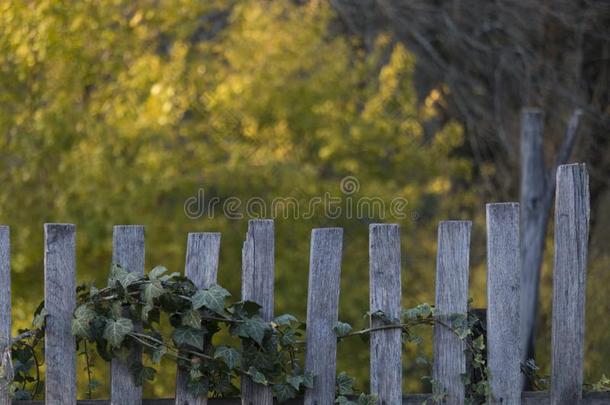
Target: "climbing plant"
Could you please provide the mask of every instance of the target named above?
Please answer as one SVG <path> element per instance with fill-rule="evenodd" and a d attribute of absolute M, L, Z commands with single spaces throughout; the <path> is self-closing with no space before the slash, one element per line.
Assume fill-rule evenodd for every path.
<path fill-rule="evenodd" d="M 291 314 L 283 314 L 268 322 L 261 317 L 259 304 L 249 301 L 231 301 L 229 292 L 217 284 L 201 290 L 189 279 L 178 273 L 168 273 L 166 268 L 157 266 L 144 276 L 139 276 L 113 264 L 106 287 L 84 286 L 77 287 L 77 303 L 72 324 L 72 332 L 76 339 L 77 349 L 86 359 L 87 397 L 91 398 L 99 383 L 92 379 L 90 358 L 95 351 L 103 360 L 121 359 L 128 362 L 136 384 L 154 380 L 162 358 L 172 359 L 188 376 L 187 388 L 194 394 L 218 397 L 239 395 L 238 379 L 246 376 L 258 384 L 269 386 L 280 402 L 296 397 L 315 384 L 315 375 L 305 370 L 303 363 L 306 325 Z M 357 336 L 366 339 L 375 331 L 399 328 L 404 342 L 422 343 L 422 339 L 416 332 L 417 326 L 435 326 L 448 328 L 464 341 L 471 369 L 463 376 L 469 403 L 484 403 L 490 394 L 484 353 L 485 345 L 478 319 L 471 315 L 456 315 L 440 318 L 432 305 L 424 304 L 403 311 L 397 320 L 380 311 L 368 313 L 369 327 L 355 330 L 348 323 L 338 322 L 334 328 L 340 342 Z M 32 329 L 24 330 L 12 341 L 2 366 L 2 376 L 10 382 L 9 388 L 15 399 L 29 399 L 42 397 L 42 385 L 40 345 L 43 341 L 46 314 L 42 304 L 36 311 Z M 353 378 L 341 371 L 336 380 L 336 402 L 343 405 L 376 404 L 376 397 L 355 391 Z M 444 390 L 433 381 L 434 393 L 430 400 L 439 403 L 445 396 Z M 128 355 L 132 349 L 143 352 L 141 360 Z M 213 338 L 222 333 L 224 338 Z"/>

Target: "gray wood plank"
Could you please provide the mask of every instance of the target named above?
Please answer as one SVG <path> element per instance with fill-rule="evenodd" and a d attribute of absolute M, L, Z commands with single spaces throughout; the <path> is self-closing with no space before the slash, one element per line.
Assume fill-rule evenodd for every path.
<path fill-rule="evenodd" d="M 145 244 L 144 227 L 139 225 L 120 225 L 113 228 L 113 263 L 117 264 L 130 272 L 140 275 L 144 275 L 145 257 Z M 126 362 L 119 359 L 113 359 L 111 365 L 111 403 L 114 405 L 140 405 L 142 397 L 142 387 L 137 386 L 129 369 L 129 364 L 137 359 L 141 358 L 141 352 L 135 349 Z"/>
<path fill-rule="evenodd" d="M 587 254 L 590 212 L 588 174 L 585 164 L 561 165 L 557 172 L 556 205 L 555 210 L 555 242 L 553 288 L 552 353 L 551 382 L 551 405 L 577 404 L 581 397 L 583 378 L 584 334 Z"/>
<path fill-rule="evenodd" d="M 274 220 L 263 219 L 249 220 L 248 230 L 242 253 L 242 299 L 256 302 L 262 306 L 261 314 L 265 320 L 269 321 L 273 319 L 274 293 L 274 262 L 275 258 L 274 247 Z M 242 405 L 264 405 L 273 403 L 273 396 L 270 388 L 254 383 L 248 378 L 244 377 L 241 382 Z"/>
<path fill-rule="evenodd" d="M 0 228 L 0 364 L 5 370 L 4 378 L 0 378 L 0 405 L 8 405 L 10 402 L 8 387 L 10 383 L 10 374 L 8 373 L 9 363 L 8 355 L 10 350 L 11 332 L 12 321 L 11 316 L 11 286 L 10 263 L 10 230 L 8 226 L 1 225 Z"/>
<path fill-rule="evenodd" d="M 185 275 L 192 280 L 197 288 L 204 289 L 217 282 L 217 272 L 219 259 L 220 241 L 221 236 L 220 233 L 188 233 L 185 271 Z M 188 392 L 187 386 L 188 376 L 188 371 L 181 368 L 177 370 L 176 392 L 175 405 L 206 405 L 208 401 L 206 396 L 197 397 Z"/>
<path fill-rule="evenodd" d="M 470 239 L 472 223 L 468 221 L 443 221 L 439 224 L 438 233 L 438 247 L 436 269 L 436 291 L 435 306 L 439 313 L 439 319 L 447 324 L 451 324 L 450 315 L 455 314 L 466 314 L 468 309 L 468 290 Z M 446 391 L 448 403 L 459 405 L 464 403 L 465 395 L 464 386 L 461 380 L 461 374 L 466 372 L 466 358 L 464 353 L 465 347 L 464 342 L 450 330 L 440 325 L 434 325 L 434 352 L 433 377 L 439 384 L 438 389 Z"/>
<path fill-rule="evenodd" d="M 538 392 L 523 392 L 522 397 L 522 405 L 546 405 L 550 404 L 549 392 L 540 391 Z M 610 402 L 610 392 L 590 392 L 584 394 L 580 405 L 608 405 Z M 420 405 L 430 398 L 430 394 L 415 394 L 404 396 L 402 400 L 402 405 Z M 237 405 L 241 404 L 240 398 L 215 398 L 209 400 L 209 405 Z M 164 399 L 143 399 L 143 405 L 174 405 L 174 398 L 166 398 Z M 80 400 L 77 405 L 110 405 L 110 400 Z M 14 405 L 43 405 L 44 401 L 14 401 Z M 304 404 L 304 398 L 298 398 L 282 403 L 282 405 L 300 405 Z"/>
<path fill-rule="evenodd" d="M 75 339 L 71 332 L 71 324 L 76 302 L 76 252 L 76 227 L 71 224 L 44 224 L 44 281 L 45 291 L 44 306 L 47 312 L 45 335 L 45 396 L 47 404 L 76 404 L 77 395 L 76 390 L 76 348 Z"/>
<path fill-rule="evenodd" d="M 314 388 L 306 390 L 305 399 L 305 404 L 312 405 L 333 404 L 335 396 L 336 364 L 336 355 L 337 337 L 333 329 L 337 322 L 338 316 L 339 293 L 343 230 L 339 228 L 322 228 L 313 230 L 311 237 L 309 279 L 308 284 L 306 361 L 305 366 L 306 370 L 314 374 Z"/>
<path fill-rule="evenodd" d="M 397 224 L 371 224 L 369 228 L 370 286 L 369 300 L 371 313 L 381 311 L 392 318 L 399 321 L 401 313 L 401 263 L 400 230 Z M 370 347 L 371 352 L 370 365 L 371 393 L 377 396 L 379 405 L 389 405 L 399 403 L 402 396 L 402 365 L 401 358 L 402 350 L 401 333 L 400 329 L 377 330 L 371 334 Z M 381 326 L 383 322 L 377 319 L 371 319 L 371 327 Z"/>
<path fill-rule="evenodd" d="M 520 307 L 519 282 L 521 274 L 519 220 L 519 203 L 499 203 L 497 204 L 487 204 L 487 297 L 488 304 L 487 315 L 487 334 L 488 364 L 491 376 L 490 381 L 495 403 L 509 404 L 519 404 L 521 396 L 519 311 Z"/>
<path fill-rule="evenodd" d="M 542 262 L 547 225 L 552 201 L 552 193 L 548 193 L 543 147 L 544 113 L 539 109 L 530 108 L 523 111 L 521 130 L 521 256 L 522 265 L 520 308 L 520 331 L 522 346 L 521 361 L 525 362 L 533 353 L 535 334 L 535 328 L 538 311 L 538 300 L 540 277 L 540 270 Z"/>

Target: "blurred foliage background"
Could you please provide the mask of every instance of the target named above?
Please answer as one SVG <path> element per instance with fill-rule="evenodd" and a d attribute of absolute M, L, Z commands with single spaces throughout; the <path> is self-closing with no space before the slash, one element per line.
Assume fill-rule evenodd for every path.
<path fill-rule="evenodd" d="M 493 162 L 474 160 L 470 126 L 458 115 L 447 115 L 450 91 L 442 81 L 418 87 L 419 56 L 391 32 L 379 30 L 372 39 L 341 29 L 341 14 L 324 2 L 209 1 L 175 0 L 154 1 L 88 0 L 79 2 L 6 0 L 0 4 L 0 221 L 11 226 L 14 329 L 27 326 L 42 295 L 42 225 L 46 222 L 71 222 L 77 224 L 78 281 L 104 284 L 110 264 L 112 224 L 145 224 L 147 242 L 147 269 L 161 263 L 173 271 L 184 268 L 186 233 L 196 231 L 221 231 L 222 237 L 219 282 L 239 298 L 241 247 L 248 221 L 225 218 L 220 211 L 191 220 L 184 212 L 184 202 L 203 188 L 206 199 L 294 197 L 302 203 L 327 192 L 341 197 L 340 182 L 344 176 L 355 176 L 361 184 L 357 196 L 377 196 L 388 202 L 397 197 L 408 199 L 407 218 L 325 218 L 322 208 L 312 219 L 276 219 L 276 313 L 291 312 L 304 319 L 310 231 L 313 227 L 340 226 L 345 227 L 340 319 L 362 326 L 368 305 L 368 223 L 383 221 L 400 223 L 403 243 L 403 305 L 434 301 L 434 265 L 437 221 L 443 219 L 473 219 L 471 291 L 475 307 L 485 307 L 484 202 L 519 198 L 513 187 L 491 187 L 481 179 L 498 174 Z M 610 303 L 604 290 L 610 281 L 610 258 L 604 232 L 608 225 L 607 172 L 600 171 L 605 183 L 598 199 L 591 245 L 587 307 L 586 381 L 597 380 L 610 362 L 610 339 L 606 317 Z M 549 370 L 552 241 L 550 232 L 542 280 L 538 362 Z M 361 389 L 368 385 L 368 343 L 353 341 L 340 344 L 339 368 L 356 376 Z M 426 366 L 415 362 L 415 348 L 408 347 L 405 354 L 405 390 L 413 392 L 429 389 L 419 378 L 429 373 Z M 145 387 L 145 396 L 172 396 L 175 371 L 169 362 L 155 382 Z M 96 396 L 108 396 L 108 369 L 99 359 L 96 372 L 102 384 Z M 518 180 L 518 171 L 501 172 L 502 176 Z M 567 122 L 567 116 L 552 116 L 559 126 Z"/>

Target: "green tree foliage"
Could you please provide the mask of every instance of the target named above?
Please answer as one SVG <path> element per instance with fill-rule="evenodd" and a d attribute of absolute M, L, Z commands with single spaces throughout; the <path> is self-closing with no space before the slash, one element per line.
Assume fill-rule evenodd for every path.
<path fill-rule="evenodd" d="M 219 281 L 238 297 L 241 253 L 247 221 L 230 219 L 218 211 L 194 220 L 184 214 L 184 202 L 203 188 L 208 199 L 291 197 L 304 204 L 313 196 L 344 196 L 339 183 L 344 176 L 356 176 L 360 188 L 350 197 L 376 196 L 388 203 L 397 196 L 409 200 L 406 218 L 382 218 L 374 212 L 361 218 L 327 218 L 320 206 L 312 219 L 276 218 L 276 313 L 290 312 L 304 317 L 310 229 L 321 226 L 346 227 L 341 297 L 341 318 L 357 324 L 368 307 L 368 224 L 377 221 L 399 222 L 402 226 L 405 305 L 433 300 L 433 262 L 437 218 L 473 217 L 482 208 L 471 193 L 452 193 L 452 184 L 469 180 L 469 164 L 452 153 L 462 142 L 462 129 L 451 121 L 432 137 L 424 136 L 423 125 L 435 117 L 428 106 L 418 106 L 413 84 L 414 57 L 402 47 L 381 36 L 371 53 L 364 53 L 358 41 L 332 33 L 333 14 L 328 6 L 314 2 L 299 6 L 292 2 L 228 1 L 200 2 L 185 0 L 131 2 L 125 0 L 68 2 L 7 0 L 0 4 L 0 220 L 11 226 L 15 328 L 22 327 L 42 295 L 42 223 L 47 222 L 72 222 L 78 225 L 78 281 L 102 281 L 110 265 L 112 224 L 139 223 L 147 226 L 147 267 L 163 263 L 173 270 L 183 268 L 187 231 L 215 230 L 223 232 Z M 356 342 L 342 346 L 350 356 L 340 355 L 340 368 L 356 375 L 361 386 L 367 384 L 368 344 Z M 164 368 L 156 386 L 146 387 L 149 395 L 170 395 L 174 380 L 172 367 Z M 484 276 L 474 275 L 473 297 L 482 306 Z M 124 325 L 117 325 L 107 336 L 118 336 Z M 431 91 L 430 102 L 439 102 L 439 92 Z M 409 378 L 409 390 L 417 389 L 420 383 Z M 406 364 L 409 374 L 422 366 Z"/>

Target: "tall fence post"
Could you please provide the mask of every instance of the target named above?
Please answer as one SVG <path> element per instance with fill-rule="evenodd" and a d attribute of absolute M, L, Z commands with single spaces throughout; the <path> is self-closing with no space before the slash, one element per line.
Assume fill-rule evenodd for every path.
<path fill-rule="evenodd" d="M 498 204 L 487 204 L 487 299 L 488 303 L 487 316 L 487 330 L 488 364 L 490 375 L 490 382 L 494 403 L 511 404 L 519 404 L 521 399 L 520 350 L 520 324 L 519 320 L 520 304 L 520 280 L 521 274 L 519 220 L 519 203 L 500 203 Z"/>
<path fill-rule="evenodd" d="M 544 113 L 538 109 L 531 108 L 523 111 L 522 117 L 521 140 L 521 254 L 522 270 L 521 281 L 520 328 L 522 347 L 521 361 L 525 361 L 532 356 L 535 338 L 535 328 L 538 311 L 538 302 L 540 275 L 548 219 L 550 214 L 550 203 L 552 199 L 548 198 L 546 171 L 544 160 L 543 145 Z"/>
<path fill-rule="evenodd" d="M 188 233 L 185 270 L 185 274 L 195 285 L 198 289 L 205 289 L 216 283 L 219 257 L 220 241 L 221 237 L 220 233 Z M 177 371 L 176 392 L 175 405 L 206 405 L 208 401 L 206 396 L 196 397 L 189 392 L 187 387 L 188 377 L 188 371 L 179 367 Z"/>
<path fill-rule="evenodd" d="M 0 365 L 4 367 L 4 376 L 0 376 L 0 405 L 10 405 L 9 389 L 10 379 L 8 372 L 11 335 L 11 286 L 10 263 L 10 230 L 8 226 L 1 225 L 0 228 Z"/>
<path fill-rule="evenodd" d="M 401 276 L 400 233 L 399 226 L 395 224 L 373 224 L 369 226 L 370 286 L 370 310 L 373 315 L 377 311 L 381 311 L 392 319 L 400 320 L 401 312 Z M 402 367 L 401 356 L 402 352 L 401 329 L 389 329 L 372 332 L 370 341 L 371 359 L 370 367 L 371 379 L 371 394 L 376 395 L 380 405 L 401 403 L 402 393 Z M 383 325 L 383 321 L 374 317 L 370 320 L 372 328 Z"/>
<path fill-rule="evenodd" d="M 139 225 L 120 225 L 113 228 L 113 263 L 118 265 L 130 272 L 135 273 L 139 276 L 144 275 L 145 257 L 145 244 L 144 227 Z M 129 363 L 141 359 L 141 351 L 137 350 L 133 350 L 126 362 L 116 358 L 111 361 L 111 405 L 137 405 L 141 403 L 142 397 L 142 386 L 137 386 L 129 369 Z"/>
<path fill-rule="evenodd" d="M 45 291 L 44 306 L 47 313 L 45 335 L 45 401 L 49 404 L 75 405 L 77 400 L 76 385 L 76 348 L 75 339 L 71 332 L 72 318 L 76 303 L 75 285 L 76 281 L 76 255 L 75 251 L 76 235 L 76 227 L 71 224 L 45 224 L 44 229 L 45 242 L 44 253 L 44 279 Z"/>
<path fill-rule="evenodd" d="M 450 324 L 451 316 L 457 314 L 466 316 L 468 309 L 468 290 L 470 239 L 472 222 L 468 221 L 443 221 L 439 223 L 438 234 L 438 245 L 436 269 L 436 292 L 435 303 L 441 321 L 446 324 Z M 452 331 L 443 326 L 436 324 L 434 328 L 434 355 L 433 378 L 439 385 L 436 389 L 442 389 L 447 395 L 446 399 L 448 403 L 459 405 L 464 404 L 465 394 L 461 376 L 466 370 L 465 346 L 463 341 Z"/>
<path fill-rule="evenodd" d="M 585 164 L 560 165 L 556 176 L 557 182 L 555 216 L 555 241 L 553 287 L 552 352 L 551 383 L 551 405 L 577 404 L 582 397 L 586 278 L 586 270 L 590 211 L 588 175 Z"/>
<path fill-rule="evenodd" d="M 242 299 L 257 302 L 261 307 L 261 315 L 265 321 L 271 321 L 273 317 L 274 295 L 274 262 L 275 258 L 274 247 L 274 220 L 263 219 L 265 220 L 250 220 L 246 240 L 243 245 L 242 256 Z M 241 383 L 242 405 L 269 405 L 273 403 L 273 396 L 271 388 L 254 383 L 250 378 L 243 376 Z"/>
<path fill-rule="evenodd" d="M 338 320 L 339 288 L 342 253 L 342 242 L 343 230 L 339 228 L 322 228 L 312 230 L 311 239 L 309 279 L 308 284 L 306 361 L 305 365 L 306 371 L 312 372 L 315 376 L 314 386 L 305 392 L 305 405 L 318 405 L 334 403 L 335 393 L 337 336 L 333 329 Z"/>

